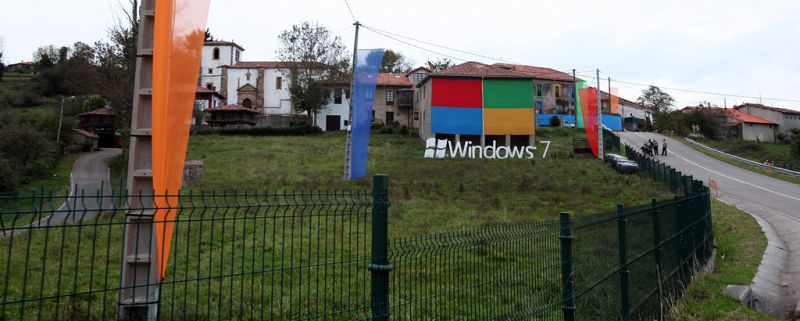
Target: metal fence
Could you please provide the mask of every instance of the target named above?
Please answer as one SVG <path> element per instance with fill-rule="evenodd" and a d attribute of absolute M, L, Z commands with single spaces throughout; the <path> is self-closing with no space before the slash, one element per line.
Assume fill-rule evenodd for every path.
<path fill-rule="evenodd" d="M 387 320 L 454 319 L 545 320 L 632 319 L 651 320 L 661 315 L 668 299 L 679 295 L 697 266 L 709 258 L 712 238 L 708 189 L 700 184 L 628 149 L 628 156 L 638 161 L 649 175 L 669 184 L 684 197 L 632 207 L 621 206 L 616 211 L 574 218 L 563 212 L 560 220 L 414 237 L 389 238 L 388 176 L 374 176 L 373 191 L 317 192 L 181 193 L 178 203 L 170 206 L 178 211 L 166 279 L 158 285 L 159 320 Z M 121 288 L 120 271 L 123 260 L 152 258 L 149 249 L 123 258 L 122 240 L 126 227 L 125 215 L 146 215 L 153 210 L 123 194 L 109 196 L 100 192 L 60 198 L 52 195 L 13 196 L 0 200 L 3 222 L 0 254 L 5 260 L 0 266 L 0 320 L 123 320 L 118 304 Z M 59 215 L 69 215 L 69 220 L 53 221 Z M 164 197 L 150 195 L 133 198 Z"/>
<path fill-rule="evenodd" d="M 761 168 L 768 167 L 763 163 L 761 163 L 738 156 L 728 153 L 722 151 L 703 144 L 689 138 L 685 137 L 686 141 L 697 146 L 714 153 L 749 165 Z M 768 168 L 773 171 L 792 176 L 800 177 L 800 172 L 784 168 L 772 166 L 769 166 Z"/>

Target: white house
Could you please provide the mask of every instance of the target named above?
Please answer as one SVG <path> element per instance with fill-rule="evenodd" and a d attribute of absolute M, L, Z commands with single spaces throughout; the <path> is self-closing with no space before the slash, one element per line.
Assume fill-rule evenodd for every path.
<path fill-rule="evenodd" d="M 202 52 L 200 76 L 199 85 L 210 89 L 221 90 L 221 66 L 226 65 L 233 65 L 240 61 L 244 49 L 236 43 L 228 41 L 213 41 L 209 42 L 205 42 L 203 48 Z"/>

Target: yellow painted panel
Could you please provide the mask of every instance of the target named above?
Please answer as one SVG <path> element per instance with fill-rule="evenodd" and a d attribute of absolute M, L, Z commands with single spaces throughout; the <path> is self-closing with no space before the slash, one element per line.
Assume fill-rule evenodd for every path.
<path fill-rule="evenodd" d="M 484 109 L 484 135 L 534 135 L 534 125 L 535 121 L 533 108 L 528 109 L 510 108 L 493 108 L 489 109 Z"/>

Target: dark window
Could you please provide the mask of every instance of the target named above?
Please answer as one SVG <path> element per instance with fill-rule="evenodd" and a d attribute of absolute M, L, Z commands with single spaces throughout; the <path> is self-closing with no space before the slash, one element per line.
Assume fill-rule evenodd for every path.
<path fill-rule="evenodd" d="M 392 91 L 387 91 L 385 95 L 386 100 L 386 104 L 388 105 L 392 105 L 394 101 L 394 92 Z"/>
<path fill-rule="evenodd" d="M 372 110 L 371 121 L 374 122 L 375 118 L 375 110 Z"/>
<path fill-rule="evenodd" d="M 350 99 L 350 89 L 345 89 L 345 97 L 346 99 Z"/>
<path fill-rule="evenodd" d="M 543 91 L 542 84 L 536 84 L 536 96 L 538 97 L 542 97 L 543 95 Z"/>
<path fill-rule="evenodd" d="M 208 69 L 208 74 L 212 74 L 213 73 L 213 69 L 211 68 Z"/>
<path fill-rule="evenodd" d="M 240 59 L 240 51 L 236 50 L 235 53 L 235 60 L 237 63 Z"/>
<path fill-rule="evenodd" d="M 206 88 L 209 89 L 213 89 L 213 83 L 206 83 Z"/>
<path fill-rule="evenodd" d="M 554 87 L 555 94 L 555 98 L 561 98 L 561 86 L 557 84 Z"/>
<path fill-rule="evenodd" d="M 393 124 L 394 122 L 394 113 L 392 112 L 386 112 L 386 124 L 389 125 Z"/>
<path fill-rule="evenodd" d="M 282 90 L 282 77 L 276 77 L 276 89 L 280 90 L 281 88 Z"/>
<path fill-rule="evenodd" d="M 219 48 L 215 48 L 214 47 L 212 56 L 214 60 L 219 60 L 220 58 L 220 52 Z"/>
<path fill-rule="evenodd" d="M 337 88 L 337 89 L 334 90 L 334 103 L 337 104 L 341 104 L 342 102 L 342 90 Z"/>
<path fill-rule="evenodd" d="M 414 120 L 419 120 L 419 112 L 414 112 Z"/>
<path fill-rule="evenodd" d="M 242 105 L 247 108 L 251 108 L 252 106 L 252 101 L 248 98 L 247 98 L 243 100 Z"/>

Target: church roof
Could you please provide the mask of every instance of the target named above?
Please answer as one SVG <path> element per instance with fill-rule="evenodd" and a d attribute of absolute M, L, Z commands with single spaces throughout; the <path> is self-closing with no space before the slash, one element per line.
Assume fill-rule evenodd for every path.
<path fill-rule="evenodd" d="M 240 61 L 229 67 L 229 68 L 244 69 L 264 68 L 267 69 L 285 69 L 295 67 L 301 67 L 305 64 L 301 63 L 282 61 Z M 322 64 L 318 64 L 318 67 L 322 67 Z"/>

